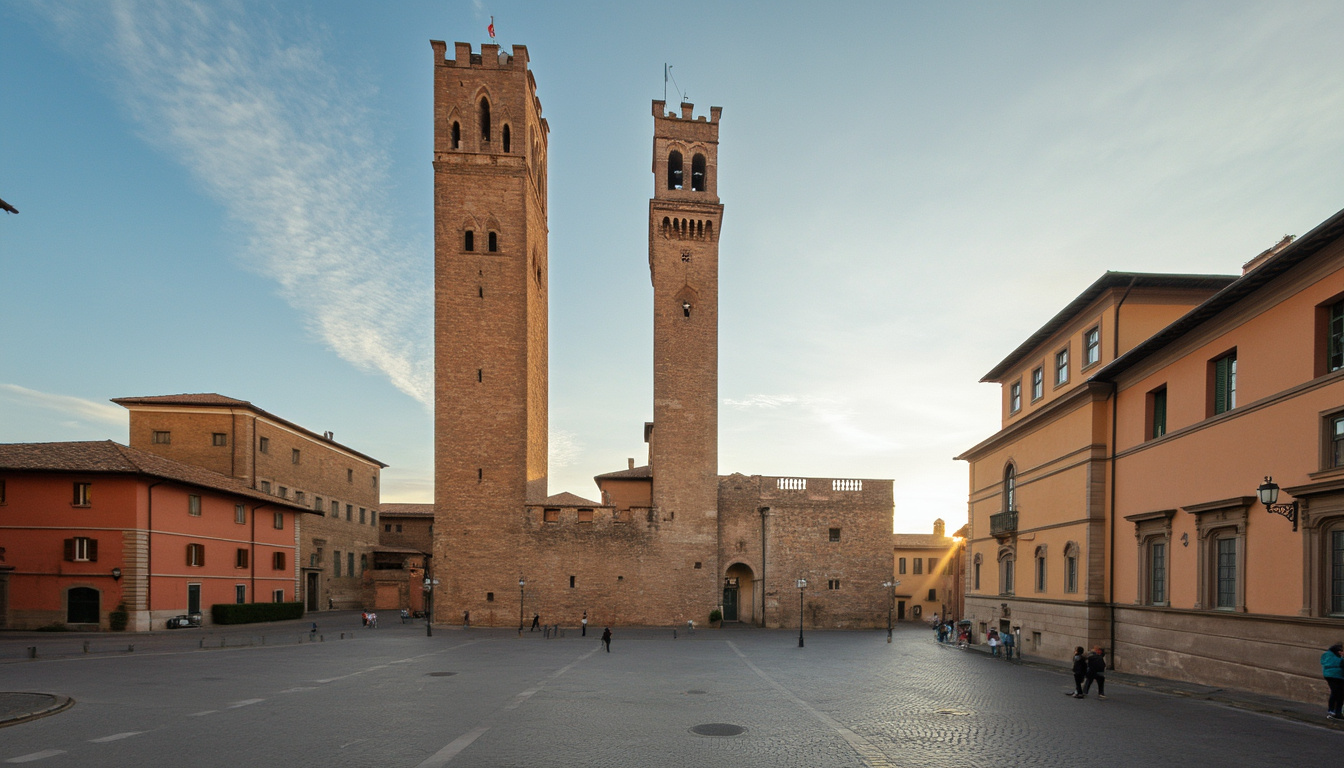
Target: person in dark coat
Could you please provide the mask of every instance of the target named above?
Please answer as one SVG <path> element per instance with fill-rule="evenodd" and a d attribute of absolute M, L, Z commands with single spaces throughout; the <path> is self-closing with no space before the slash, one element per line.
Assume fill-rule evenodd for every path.
<path fill-rule="evenodd" d="M 610 653 L 610 646 L 612 634 L 609 627 L 604 629 L 604 631 L 601 637 L 601 641 L 605 648 L 606 652 Z"/>
<path fill-rule="evenodd" d="M 1072 668 L 1075 685 L 1074 691 L 1070 692 L 1066 691 L 1065 695 L 1071 695 L 1075 698 L 1084 698 L 1083 687 L 1083 683 L 1086 676 L 1087 664 L 1086 653 L 1083 647 L 1080 646 L 1075 649 Z"/>
<path fill-rule="evenodd" d="M 1087 695 L 1094 681 L 1097 683 L 1098 699 L 1105 699 L 1104 689 L 1106 665 L 1104 649 L 1097 645 L 1086 659 L 1085 682 L 1082 691 L 1083 696 Z"/>
<path fill-rule="evenodd" d="M 539 614 L 534 614 L 533 622 L 529 631 L 536 631 L 540 630 Z"/>

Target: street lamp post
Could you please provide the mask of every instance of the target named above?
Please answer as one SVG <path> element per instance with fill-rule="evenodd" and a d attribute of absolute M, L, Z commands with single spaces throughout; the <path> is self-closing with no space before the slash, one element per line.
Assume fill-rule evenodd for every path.
<path fill-rule="evenodd" d="M 894 601 L 894 590 L 895 586 L 899 585 L 901 581 L 886 581 L 882 586 L 888 590 L 888 612 L 887 635 L 887 643 L 892 643 L 893 624 L 892 613 Z"/>
<path fill-rule="evenodd" d="M 521 574 L 518 583 L 520 590 L 520 621 L 518 630 L 520 639 L 524 628 L 524 612 L 525 580 Z"/>
<path fill-rule="evenodd" d="M 803 623 L 803 601 L 804 591 L 807 586 L 807 579 L 801 578 L 797 580 L 796 585 L 799 591 L 800 599 L 799 630 L 799 638 L 798 647 L 804 648 Z"/>

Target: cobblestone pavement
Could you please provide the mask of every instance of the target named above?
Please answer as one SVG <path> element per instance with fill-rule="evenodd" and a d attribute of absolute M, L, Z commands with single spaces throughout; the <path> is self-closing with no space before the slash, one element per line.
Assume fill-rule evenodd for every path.
<path fill-rule="evenodd" d="M 670 630 L 616 628 L 611 654 L 574 632 L 553 640 L 515 631 L 439 629 L 426 638 L 422 627 L 393 624 L 358 634 L 353 641 L 77 657 L 0 664 L 0 687 L 67 695 L 78 703 L 61 714 L 0 729 L 0 761 L 55 766 L 113 766 L 175 762 L 197 766 L 505 766 L 680 766 L 706 764 L 740 767 L 1039 766 L 1333 765 L 1344 748 L 1344 734 L 1319 723 L 1304 723 L 1110 680 L 1107 700 L 1063 697 L 1072 680 L 1061 670 L 1007 663 L 935 643 L 923 629 L 900 629 L 889 646 L 883 632 L 808 632 L 806 649 L 791 632 L 704 630 L 673 640 Z M 717 724 L 710 732 L 744 730 L 736 735 L 699 735 L 693 728 Z"/>

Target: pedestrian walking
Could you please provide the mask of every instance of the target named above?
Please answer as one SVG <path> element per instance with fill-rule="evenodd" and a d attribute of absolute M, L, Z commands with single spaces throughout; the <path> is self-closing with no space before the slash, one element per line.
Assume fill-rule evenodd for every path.
<path fill-rule="evenodd" d="M 1083 683 L 1086 676 L 1086 656 L 1085 649 L 1080 646 L 1075 649 L 1072 668 L 1075 685 L 1074 692 L 1066 691 L 1065 694 L 1080 699 L 1085 697 L 1083 690 Z"/>
<path fill-rule="evenodd" d="M 612 634 L 609 627 L 604 629 L 604 631 L 601 637 L 601 641 L 607 653 L 610 653 L 610 646 Z"/>
<path fill-rule="evenodd" d="M 369 628 L 373 629 L 377 629 L 377 616 L 376 612 L 370 612 L 368 615 L 368 624 Z"/>
<path fill-rule="evenodd" d="M 581 636 L 586 637 L 586 629 L 588 622 L 588 617 L 586 609 L 583 613 L 581 621 Z"/>
<path fill-rule="evenodd" d="M 1097 645 L 1088 656 L 1085 663 L 1085 680 L 1082 692 L 1084 698 L 1088 693 L 1094 681 L 1097 683 L 1098 699 L 1106 699 L 1104 691 L 1106 663 L 1104 649 Z"/>
<path fill-rule="evenodd" d="M 463 624 L 464 628 L 470 628 L 470 615 L 469 611 L 464 611 L 463 618 Z"/>
<path fill-rule="evenodd" d="M 536 631 L 540 630 L 539 612 L 538 614 L 534 614 L 533 622 L 529 631 Z"/>
<path fill-rule="evenodd" d="M 1005 652 L 1005 658 L 1010 661 L 1013 659 L 1015 647 L 1016 647 L 1015 636 L 1013 632 L 1009 631 L 1003 635 L 1003 640 L 1002 640 Z"/>
<path fill-rule="evenodd" d="M 1340 710 L 1344 702 L 1344 644 L 1336 643 L 1328 648 L 1321 656 L 1322 673 L 1330 691 L 1327 714 L 1328 719 L 1344 719 L 1344 713 Z"/>
<path fill-rule="evenodd" d="M 406 624 L 410 618 L 410 614 L 408 608 L 401 608 L 400 611 L 400 615 L 401 623 Z"/>
<path fill-rule="evenodd" d="M 366 628 L 369 624 L 369 611 L 362 611 L 362 623 Z"/>
<path fill-rule="evenodd" d="M 969 648 L 970 632 L 969 627 L 962 626 L 958 633 L 958 648 Z"/>
<path fill-rule="evenodd" d="M 991 629 L 988 632 L 987 641 L 990 648 L 991 657 L 999 657 L 999 636 L 997 630 Z"/>

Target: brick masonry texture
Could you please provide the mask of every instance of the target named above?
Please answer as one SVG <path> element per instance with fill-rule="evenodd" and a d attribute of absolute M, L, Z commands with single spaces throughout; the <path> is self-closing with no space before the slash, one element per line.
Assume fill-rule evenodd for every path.
<path fill-rule="evenodd" d="M 704 623 L 725 597 L 725 578 L 735 578 L 742 620 L 776 624 L 798 620 L 793 580 L 800 575 L 816 580 L 805 607 L 807 623 L 835 627 L 876 626 L 887 618 L 881 582 L 890 577 L 892 483 L 864 480 L 863 491 L 831 491 L 831 480 L 814 480 L 813 492 L 779 492 L 776 478 L 718 476 L 717 429 L 718 238 L 724 214 L 717 193 L 718 107 L 698 119 L 689 103 L 674 114 L 654 101 L 653 196 L 649 205 L 649 264 L 654 293 L 654 421 L 648 435 L 650 464 L 641 478 L 599 479 L 604 499 L 590 503 L 571 495 L 546 498 L 547 362 L 546 131 L 525 48 L 515 45 L 511 56 L 490 44 L 474 55 L 469 45 L 434 42 L 436 348 L 434 565 L 441 584 L 435 597 L 435 621 L 456 624 L 468 610 L 475 625 L 508 626 L 539 614 L 543 623 L 577 624 L 586 611 L 591 625 Z M 760 590 L 761 506 L 771 507 L 766 530 L 765 591 Z M 673 152 L 683 158 L 679 189 L 668 172 Z M 843 530 L 840 542 L 829 541 L 831 527 Z"/>

